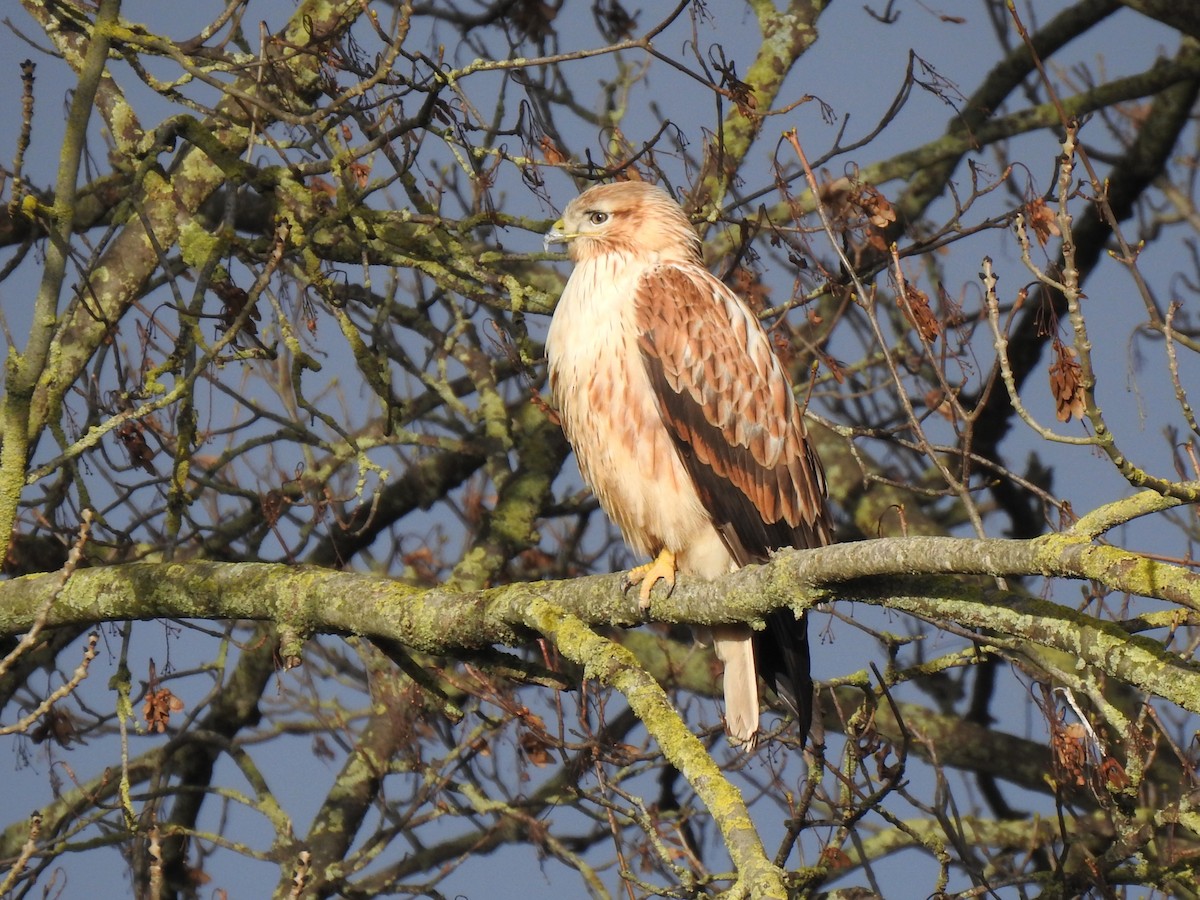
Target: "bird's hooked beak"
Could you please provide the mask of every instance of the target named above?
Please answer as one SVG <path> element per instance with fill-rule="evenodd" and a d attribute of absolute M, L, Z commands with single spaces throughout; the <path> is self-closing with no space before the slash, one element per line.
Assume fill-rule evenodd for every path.
<path fill-rule="evenodd" d="M 550 252 L 551 245 L 558 244 L 567 244 L 578 235 L 565 231 L 565 222 L 560 217 L 545 234 L 543 243 L 545 252 Z"/>

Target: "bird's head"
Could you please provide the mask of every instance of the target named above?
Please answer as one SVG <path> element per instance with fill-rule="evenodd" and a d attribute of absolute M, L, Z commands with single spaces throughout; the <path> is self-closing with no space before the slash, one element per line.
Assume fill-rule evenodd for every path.
<path fill-rule="evenodd" d="M 679 204 L 662 188 L 643 182 L 621 182 L 589 188 L 568 204 L 563 215 L 545 235 L 544 243 L 547 249 L 553 244 L 567 244 L 569 257 L 576 263 L 608 253 L 619 252 L 650 256 L 660 259 L 700 261 L 700 241 Z"/>

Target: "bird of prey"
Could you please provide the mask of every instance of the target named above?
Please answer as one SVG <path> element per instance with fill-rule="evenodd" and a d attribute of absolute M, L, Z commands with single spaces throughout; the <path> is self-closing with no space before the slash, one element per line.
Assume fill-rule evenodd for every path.
<path fill-rule="evenodd" d="M 632 549 L 654 560 L 629 573 L 645 610 L 657 580 L 673 588 L 676 572 L 712 579 L 748 563 L 765 561 L 772 549 L 823 546 L 832 540 L 823 469 L 807 438 L 793 387 L 758 319 L 745 303 L 703 265 L 700 240 L 682 209 L 666 191 L 642 181 L 593 186 L 571 202 L 546 236 L 546 244 L 566 243 L 574 267 L 552 318 L 546 345 L 551 395 L 583 476 Z M 759 674 L 772 686 L 798 719 L 802 742 L 811 723 L 813 699 L 806 623 L 782 609 L 769 615 L 765 632 L 738 624 L 711 628 L 714 649 L 722 663 L 727 732 L 734 743 L 752 749 L 759 729 Z"/>

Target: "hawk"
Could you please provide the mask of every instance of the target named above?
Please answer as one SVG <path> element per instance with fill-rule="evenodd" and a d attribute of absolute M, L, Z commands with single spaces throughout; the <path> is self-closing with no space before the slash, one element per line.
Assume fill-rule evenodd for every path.
<path fill-rule="evenodd" d="M 552 318 L 546 345 L 551 395 L 585 481 L 635 552 L 654 559 L 629 573 L 645 610 L 656 582 L 674 586 L 676 572 L 712 579 L 749 563 L 765 561 L 773 549 L 823 546 L 832 540 L 822 467 L 810 444 L 790 381 L 760 323 L 745 303 L 703 265 L 700 240 L 680 206 L 666 191 L 642 181 L 593 186 L 571 202 L 546 236 L 546 244 L 565 243 L 574 267 Z M 711 628 L 714 649 L 722 663 L 727 732 L 734 743 L 752 749 L 759 729 L 759 674 L 795 713 L 804 741 L 812 718 L 813 697 L 806 623 L 779 609 L 768 616 L 765 632 L 739 624 Z"/>

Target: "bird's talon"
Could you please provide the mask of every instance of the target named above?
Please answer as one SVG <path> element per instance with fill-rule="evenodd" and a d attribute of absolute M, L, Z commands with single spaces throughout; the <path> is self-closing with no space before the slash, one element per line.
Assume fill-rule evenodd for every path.
<path fill-rule="evenodd" d="M 636 567 L 625 575 L 623 581 L 626 590 L 634 585 L 640 585 L 639 594 L 639 608 L 643 615 L 647 613 L 651 605 L 651 595 L 654 585 L 660 581 L 666 582 L 668 598 L 673 591 L 675 584 L 676 565 L 674 553 L 663 549 L 651 563 Z"/>

